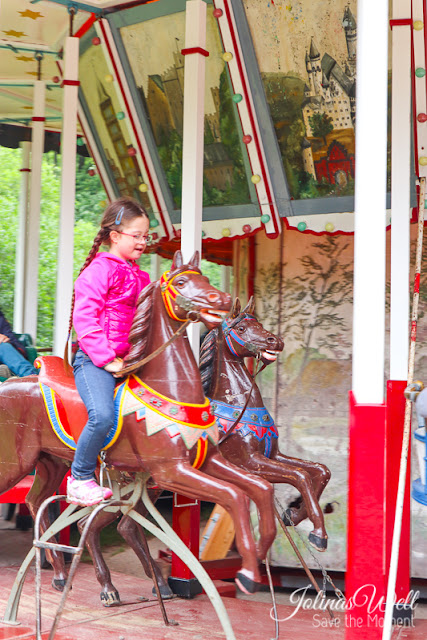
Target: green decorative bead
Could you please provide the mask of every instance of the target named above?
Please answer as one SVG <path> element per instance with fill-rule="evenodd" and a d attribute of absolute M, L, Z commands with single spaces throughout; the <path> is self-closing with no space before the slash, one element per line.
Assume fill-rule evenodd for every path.
<path fill-rule="evenodd" d="M 84 141 L 82 137 L 78 137 L 77 140 L 77 146 L 84 146 Z"/>
<path fill-rule="evenodd" d="M 269 222 L 270 220 L 271 219 L 269 214 L 263 214 L 261 217 L 261 222 L 265 224 Z"/>
<path fill-rule="evenodd" d="M 297 229 L 302 232 L 306 230 L 307 226 L 308 225 L 304 222 L 299 222 L 297 225 Z"/>
<path fill-rule="evenodd" d="M 202 229 L 201 237 L 202 236 L 203 239 L 206 235 L 206 234 Z"/>
<path fill-rule="evenodd" d="M 237 93 L 238 94 L 234 94 L 232 98 L 233 102 L 238 103 L 242 101 L 243 97 L 242 95 Z"/>
<path fill-rule="evenodd" d="M 152 218 L 149 224 L 150 228 L 154 228 L 158 226 L 159 225 L 159 221 L 155 218 Z"/>
<path fill-rule="evenodd" d="M 424 202 L 424 208 L 427 209 L 427 198 Z"/>
<path fill-rule="evenodd" d="M 422 78 L 425 76 L 426 72 L 424 68 L 420 67 L 419 67 L 415 70 L 415 74 L 418 78 Z"/>
<path fill-rule="evenodd" d="M 117 112 L 116 116 L 118 120 L 123 120 L 125 117 L 125 113 L 122 111 L 118 112 Z"/>

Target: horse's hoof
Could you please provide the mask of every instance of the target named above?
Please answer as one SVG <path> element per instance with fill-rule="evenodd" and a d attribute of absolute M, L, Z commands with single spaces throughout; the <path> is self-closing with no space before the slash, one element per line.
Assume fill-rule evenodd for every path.
<path fill-rule="evenodd" d="M 174 597 L 174 593 L 173 592 L 167 584 L 161 584 L 163 585 L 159 585 L 159 589 L 161 596 L 163 600 L 168 600 L 173 598 Z M 155 597 L 157 595 L 155 587 L 153 587 L 152 589 L 152 593 Z"/>
<path fill-rule="evenodd" d="M 259 590 L 259 584 L 240 572 L 236 574 L 235 582 L 238 587 L 241 591 L 247 595 L 251 595 Z"/>
<path fill-rule="evenodd" d="M 311 532 L 308 537 L 308 539 L 310 543 L 317 551 L 322 552 L 326 551 L 328 542 L 328 540 L 327 536 L 323 538 L 314 534 Z"/>
<path fill-rule="evenodd" d="M 109 592 L 101 592 L 100 597 L 102 604 L 106 607 L 110 607 L 119 606 L 121 602 L 120 597 L 118 591 L 113 591 Z"/>
<path fill-rule="evenodd" d="M 67 579 L 54 579 L 56 578 L 52 579 L 52 587 L 56 590 L 60 592 L 63 592 L 67 581 L 65 580 Z"/>

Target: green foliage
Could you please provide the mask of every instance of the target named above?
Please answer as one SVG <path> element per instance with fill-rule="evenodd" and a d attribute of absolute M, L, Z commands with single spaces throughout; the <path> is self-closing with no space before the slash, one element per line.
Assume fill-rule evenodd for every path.
<path fill-rule="evenodd" d="M 309 117 L 309 121 L 314 137 L 319 137 L 323 139 L 325 146 L 326 144 L 326 136 L 333 131 L 333 119 L 325 113 L 318 112 Z"/>

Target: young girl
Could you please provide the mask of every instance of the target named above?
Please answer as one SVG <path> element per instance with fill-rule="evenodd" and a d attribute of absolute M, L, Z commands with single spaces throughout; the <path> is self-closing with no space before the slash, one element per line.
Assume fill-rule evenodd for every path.
<path fill-rule="evenodd" d="M 122 197 L 108 206 L 104 213 L 99 231 L 88 256 L 75 283 L 72 318 L 77 335 L 79 346 L 74 362 L 74 372 L 77 389 L 87 409 L 89 418 L 78 441 L 67 489 L 68 502 L 84 506 L 94 505 L 110 497 L 112 493 L 110 489 L 102 488 L 95 482 L 95 472 L 98 455 L 106 436 L 114 423 L 114 388 L 123 366 L 123 358 L 129 350 L 128 337 L 140 292 L 150 281 L 149 275 L 138 267 L 135 261 L 140 258 L 146 247 L 149 228 L 149 218 L 142 206 L 132 198 Z M 107 245 L 110 251 L 98 253 L 99 245 Z"/>

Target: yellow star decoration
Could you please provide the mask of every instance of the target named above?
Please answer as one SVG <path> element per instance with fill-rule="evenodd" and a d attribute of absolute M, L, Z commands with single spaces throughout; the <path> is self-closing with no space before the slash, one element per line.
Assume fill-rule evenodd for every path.
<path fill-rule="evenodd" d="M 22 109 L 31 110 L 34 108 L 31 106 L 23 106 Z"/>
<path fill-rule="evenodd" d="M 3 33 L 8 36 L 13 37 L 19 38 L 27 35 L 23 32 L 16 31 L 12 29 L 7 31 L 3 30 Z"/>
<path fill-rule="evenodd" d="M 29 18 L 33 20 L 35 20 L 40 17 L 44 17 L 41 13 L 37 12 L 34 12 L 28 9 L 24 11 L 20 11 L 17 13 L 20 13 L 22 18 Z"/>
<path fill-rule="evenodd" d="M 36 71 L 32 71 L 28 72 L 28 70 L 26 73 L 27 75 L 38 76 L 38 72 Z"/>
<path fill-rule="evenodd" d="M 33 59 L 35 58 L 23 55 L 21 56 L 16 57 L 16 60 L 27 62 L 31 62 L 35 60 Z"/>

